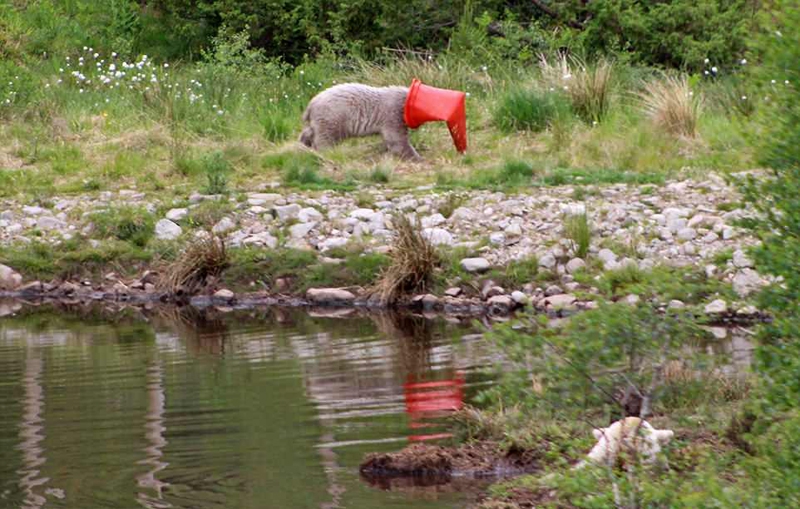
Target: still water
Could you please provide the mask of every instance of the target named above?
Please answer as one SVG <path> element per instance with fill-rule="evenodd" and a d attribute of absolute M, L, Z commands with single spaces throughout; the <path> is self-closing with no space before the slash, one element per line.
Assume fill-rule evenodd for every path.
<path fill-rule="evenodd" d="M 467 327 L 419 318 L 386 315 L 340 319 L 279 310 L 251 312 L 137 311 L 108 314 L 90 310 L 21 310 L 13 317 L 0 318 L 0 508 L 220 508 L 299 509 L 454 508 L 467 506 L 469 497 L 446 486 L 380 488 L 361 480 L 357 467 L 366 452 L 398 450 L 413 440 L 446 440 L 448 429 L 441 417 L 470 398 L 488 380 L 478 369 L 487 363 L 484 342 Z"/>

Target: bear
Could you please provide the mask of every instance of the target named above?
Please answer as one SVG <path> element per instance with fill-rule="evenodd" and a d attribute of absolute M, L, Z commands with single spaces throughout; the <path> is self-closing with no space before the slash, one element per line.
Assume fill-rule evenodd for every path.
<path fill-rule="evenodd" d="M 643 462 L 651 464 L 655 462 L 661 450 L 661 446 L 667 444 L 674 435 L 673 430 L 658 430 L 646 421 L 638 417 L 628 417 L 614 423 L 607 428 L 593 429 L 593 435 L 598 441 L 589 453 L 586 459 L 577 464 L 575 468 L 582 468 L 590 464 L 610 466 L 614 466 L 621 451 L 633 455 L 640 456 Z"/>
<path fill-rule="evenodd" d="M 409 89 L 399 86 L 375 87 L 357 83 L 346 83 L 331 87 L 321 92 L 311 99 L 302 117 L 304 125 L 299 141 L 308 147 L 318 150 L 330 147 L 347 138 L 373 135 L 377 134 L 381 135 L 389 152 L 403 159 L 421 161 L 421 157 L 411 145 L 408 138 L 408 128 L 404 121 L 404 108 Z"/>

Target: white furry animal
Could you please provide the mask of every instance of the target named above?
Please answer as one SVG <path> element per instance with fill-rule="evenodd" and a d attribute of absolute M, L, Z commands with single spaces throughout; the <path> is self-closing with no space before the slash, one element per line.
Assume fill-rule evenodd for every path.
<path fill-rule="evenodd" d="M 632 456 L 636 455 L 646 463 L 654 463 L 661 450 L 661 446 L 667 444 L 674 435 L 673 430 L 658 430 L 652 427 L 648 422 L 636 417 L 628 417 L 614 423 L 607 428 L 594 429 L 593 433 L 598 442 L 588 454 L 587 459 L 580 462 L 575 468 L 581 468 L 589 464 L 614 466 L 621 451 Z"/>
<path fill-rule="evenodd" d="M 310 102 L 302 118 L 305 126 L 300 136 L 300 142 L 316 150 L 329 147 L 347 138 L 380 134 L 390 152 L 405 159 L 421 160 L 420 156 L 410 144 L 408 138 L 408 129 L 403 119 L 404 106 L 408 92 L 406 87 L 375 87 L 354 83 L 335 85 L 319 93 Z"/>

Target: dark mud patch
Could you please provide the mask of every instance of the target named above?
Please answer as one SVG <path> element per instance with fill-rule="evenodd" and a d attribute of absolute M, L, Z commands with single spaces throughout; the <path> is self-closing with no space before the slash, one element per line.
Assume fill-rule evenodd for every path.
<path fill-rule="evenodd" d="M 414 483 L 419 486 L 429 486 L 449 484 L 455 481 L 484 479 L 489 480 L 536 471 L 540 465 L 541 451 L 522 449 L 511 449 L 505 450 L 494 442 L 478 442 L 454 447 L 423 444 L 415 444 L 395 453 L 378 453 L 367 455 L 359 468 L 363 479 L 374 486 L 391 488 L 392 484 Z"/>

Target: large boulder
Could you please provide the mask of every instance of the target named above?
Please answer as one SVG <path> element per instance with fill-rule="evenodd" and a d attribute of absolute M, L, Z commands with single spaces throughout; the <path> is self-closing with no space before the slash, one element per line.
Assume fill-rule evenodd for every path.
<path fill-rule="evenodd" d="M 19 287 L 22 282 L 22 276 L 10 267 L 0 264 L 0 289 L 5 290 L 13 290 Z"/>
<path fill-rule="evenodd" d="M 306 298 L 312 303 L 319 305 L 343 305 L 352 303 L 355 299 L 355 295 L 347 290 L 336 288 L 312 288 L 306 291 Z"/>

